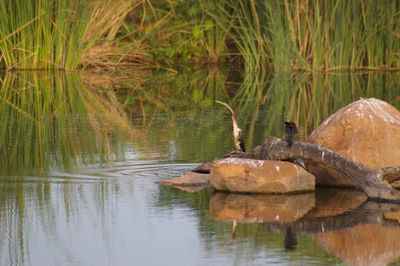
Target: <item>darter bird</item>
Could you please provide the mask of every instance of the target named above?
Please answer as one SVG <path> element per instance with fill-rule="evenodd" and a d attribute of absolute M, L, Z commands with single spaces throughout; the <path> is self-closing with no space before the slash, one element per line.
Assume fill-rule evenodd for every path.
<path fill-rule="evenodd" d="M 285 135 L 285 139 L 288 145 L 288 147 L 291 147 L 293 145 L 293 141 L 294 141 L 297 135 L 298 129 L 297 131 L 297 127 L 295 123 L 291 121 L 287 121 L 283 123 L 285 123 L 285 127 L 284 131 Z"/>
<path fill-rule="evenodd" d="M 215 101 L 218 103 L 223 105 L 229 109 L 232 115 L 233 131 L 233 136 L 235 148 L 238 151 L 244 152 L 246 151 L 245 148 L 244 135 L 243 137 L 242 131 L 239 127 L 236 120 L 236 115 L 232 108 L 226 103 L 225 102 Z"/>

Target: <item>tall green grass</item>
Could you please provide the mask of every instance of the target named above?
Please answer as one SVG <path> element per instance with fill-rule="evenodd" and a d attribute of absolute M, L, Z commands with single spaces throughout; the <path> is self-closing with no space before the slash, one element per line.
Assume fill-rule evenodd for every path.
<path fill-rule="evenodd" d="M 178 65 L 191 62 L 201 63 L 244 62 L 246 72 L 259 71 L 266 73 L 272 68 L 276 71 L 297 70 L 316 71 L 361 70 L 400 70 L 400 2 L 391 0 L 362 0 L 358 1 L 336 0 L 217 0 L 213 1 L 199 0 L 114 0 L 42 0 L 36 1 L 4 0 L 0 6 L 0 67 L 10 69 L 48 69 L 52 68 L 71 69 L 90 67 L 107 68 L 127 67 L 135 64 L 144 65 L 153 64 L 150 59 L 163 65 Z"/>
<path fill-rule="evenodd" d="M 262 68 L 272 67 L 276 70 L 296 70 L 319 71 L 351 70 L 368 69 L 396 70 L 400 68 L 400 41 L 398 32 L 400 32 L 400 5 L 399 1 L 384 0 L 380 1 L 370 0 L 353 1 L 341 0 L 328 1 L 320 0 L 298 0 L 266 1 L 229 0 L 230 8 L 219 7 L 225 10 L 226 16 L 231 16 L 233 10 L 236 21 L 230 36 L 235 42 L 246 65 L 246 69 L 255 70 Z"/>
<path fill-rule="evenodd" d="M 41 0 L 35 1 L 13 0 L 3 0 L 0 6 L 0 59 L 0 67 L 8 69 L 72 69 L 99 61 L 110 61 L 109 49 L 96 49 L 96 56 L 89 50 L 102 44 L 102 48 L 111 46 L 104 45 L 115 40 L 118 30 L 122 25 L 126 14 L 137 6 L 138 0 L 119 0 L 115 1 L 109 0 Z M 121 54 L 120 50 L 114 48 L 112 52 L 114 56 Z M 92 60 L 88 62 L 88 58 Z"/>

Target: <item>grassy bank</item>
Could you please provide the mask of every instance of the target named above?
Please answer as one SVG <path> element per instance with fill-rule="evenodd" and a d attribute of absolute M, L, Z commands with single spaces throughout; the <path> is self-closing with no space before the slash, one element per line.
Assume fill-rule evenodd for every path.
<path fill-rule="evenodd" d="M 162 26 L 156 30 L 158 35 L 149 35 L 152 56 L 154 60 L 172 65 L 177 63 L 200 62 L 214 63 L 219 62 L 231 62 L 244 65 L 247 71 L 263 71 L 268 68 L 277 71 L 292 71 L 296 70 L 315 71 L 394 70 L 400 69 L 400 5 L 398 1 L 384 0 L 380 1 L 370 0 L 353 1 L 339 0 L 328 1 L 318 0 L 284 0 L 280 1 L 236 0 L 194 1 L 183 1 L 165 2 L 153 0 L 154 8 L 153 16 L 147 15 L 148 23 L 143 23 L 142 27 L 155 25 L 150 18 L 162 20 Z M 134 24 L 135 20 L 127 20 L 128 24 Z"/>
<path fill-rule="evenodd" d="M 43 69 L 55 68 L 70 69 L 93 67 L 113 69 L 135 65 L 173 67 L 195 63 L 227 63 L 244 64 L 246 71 L 285 70 L 325 71 L 355 70 L 398 70 L 400 66 L 400 2 L 390 0 L 363 0 L 357 1 L 335 0 L 330 1 L 316 0 L 284 0 L 280 1 L 234 0 L 217 0 L 213 1 L 199 0 L 70 0 L 45 0 L 39 1 L 5 0 L 0 7 L 0 16 L 4 18 L 0 22 L 0 66 L 4 68 Z"/>
<path fill-rule="evenodd" d="M 237 43 L 242 43 L 251 48 L 251 52 L 241 53 L 251 67 L 260 64 L 270 66 L 279 70 L 296 70 L 323 71 L 369 69 L 398 69 L 400 61 L 400 40 L 397 34 L 400 29 L 400 4 L 396 1 L 385 0 L 381 1 L 368 0 L 356 1 L 337 0 L 333 1 L 310 0 L 306 1 L 293 0 L 277 1 L 232 1 L 232 7 L 235 11 L 240 26 L 233 37 Z M 262 58 L 261 62 L 257 62 L 254 58 Z"/>
<path fill-rule="evenodd" d="M 137 7 L 137 1 L 113 0 L 96 1 L 92 0 L 54 0 L 29 1 L 17 0 L 4 0 L 0 6 L 0 14 L 2 18 L 0 22 L 0 67 L 7 69 L 75 69 L 79 67 L 102 67 L 106 65 L 134 63 L 146 64 L 148 60 L 145 51 L 133 42 L 127 44 L 116 38 L 122 26 L 126 15 Z"/>

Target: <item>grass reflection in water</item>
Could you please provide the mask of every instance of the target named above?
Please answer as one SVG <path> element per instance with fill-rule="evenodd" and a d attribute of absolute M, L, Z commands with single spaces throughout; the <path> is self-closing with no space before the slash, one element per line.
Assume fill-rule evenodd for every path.
<path fill-rule="evenodd" d="M 264 261 L 270 257 L 279 262 L 337 263 L 348 256 L 330 242 L 334 238 L 324 237 L 322 233 L 299 230 L 304 223 L 291 223 L 292 229 L 297 235 L 296 251 L 287 253 L 283 250 L 286 228 L 263 223 L 238 223 L 235 240 L 231 235 L 231 222 L 217 220 L 210 208 L 210 201 L 215 198 L 210 189 L 192 194 L 154 185 L 155 180 L 174 177 L 193 167 L 193 163 L 220 157 L 232 149 L 230 113 L 214 103 L 215 99 L 227 102 L 234 108 L 250 149 L 271 135 L 282 136 L 284 120 L 292 120 L 299 124 L 302 140 L 325 118 L 339 108 L 361 97 L 377 97 L 399 107 L 400 84 L 399 73 L 371 73 L 351 75 L 330 75 L 302 73 L 249 74 L 245 76 L 228 68 L 212 68 L 208 70 L 174 73 L 167 72 L 123 74 L 118 78 L 101 74 L 32 72 L 12 72 L 1 75 L 0 106 L 0 149 L 1 153 L 0 218 L 2 233 L 0 240 L 0 260 L 5 265 L 35 264 L 35 254 L 42 254 L 52 264 L 61 256 L 64 264 L 73 264 L 80 261 L 98 262 L 93 255 L 82 260 L 83 253 L 90 253 L 90 246 L 99 253 L 98 259 L 122 258 L 130 261 L 132 252 L 128 247 L 134 246 L 138 249 L 152 246 L 151 239 L 140 239 L 137 235 L 152 234 L 161 243 L 174 234 L 179 246 L 186 246 L 191 251 L 196 246 L 196 257 L 200 262 L 231 263 L 235 264 Z M 177 232 L 165 232 L 155 225 L 174 228 L 184 224 L 194 238 L 188 240 Z M 177 250 L 163 246 L 159 258 L 165 258 Z M 86 248 L 77 249 L 73 246 L 86 237 Z M 54 256 L 44 250 L 48 245 L 58 247 Z M 377 257 L 395 245 L 386 244 L 382 251 L 377 250 Z M 376 224 L 370 225 L 366 224 L 350 225 L 358 228 L 380 226 Z M 315 209 L 307 215 L 318 215 Z M 338 231 L 352 229 L 344 226 Z M 324 207 L 326 212 L 336 212 Z M 391 229 L 393 236 L 397 229 Z"/>

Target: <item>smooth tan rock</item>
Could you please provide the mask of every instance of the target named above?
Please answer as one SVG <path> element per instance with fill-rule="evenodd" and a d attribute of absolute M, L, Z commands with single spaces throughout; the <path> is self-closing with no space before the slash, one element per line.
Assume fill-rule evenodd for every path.
<path fill-rule="evenodd" d="M 328 118 L 315 130 L 309 135 L 308 142 L 322 146 L 357 162 L 369 168 L 373 169 L 392 166 L 396 167 L 400 166 L 400 112 L 395 108 L 386 102 L 373 98 L 368 99 L 361 99 L 347 106 L 342 108 Z M 338 172 L 324 167 L 318 164 L 306 162 L 307 169 L 316 176 L 316 183 L 324 185 L 345 186 L 355 186 L 352 182 Z"/>
<path fill-rule="evenodd" d="M 315 203 L 314 193 L 308 193 L 293 195 L 255 195 L 228 193 L 215 193 L 210 200 L 210 211 L 214 219 L 226 221 L 234 221 L 251 223 L 266 222 L 273 222 L 286 223 L 293 222 L 301 218 L 306 213 L 314 207 Z"/>
<path fill-rule="evenodd" d="M 227 158 L 216 161 L 211 169 L 210 176 L 210 182 L 213 188 L 220 191 L 255 193 L 286 193 L 302 191 L 311 191 L 315 189 L 315 180 L 314 176 L 305 171 L 302 167 L 288 162 L 259 160 L 236 158 Z"/>

